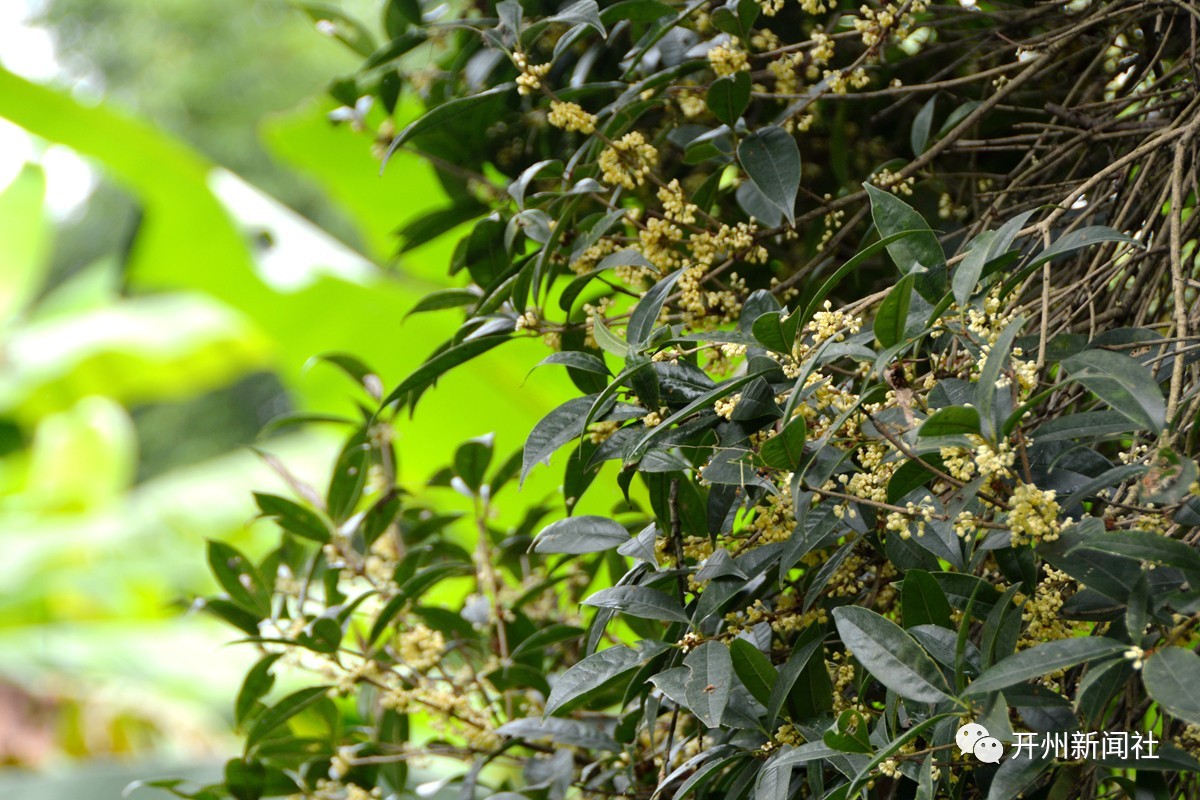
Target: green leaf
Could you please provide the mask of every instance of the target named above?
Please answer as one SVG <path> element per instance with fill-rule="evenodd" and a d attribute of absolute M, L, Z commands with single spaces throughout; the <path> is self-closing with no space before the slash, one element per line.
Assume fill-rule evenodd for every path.
<path fill-rule="evenodd" d="M 294 716 L 326 696 L 330 686 L 322 685 L 302 689 L 286 696 L 255 719 L 246 736 L 245 751 L 249 754 L 267 736 Z"/>
<path fill-rule="evenodd" d="M 594 324 L 593 332 L 596 342 L 600 348 L 609 353 L 623 359 L 629 355 L 631 349 L 629 343 L 610 330 L 601 317 L 598 315 L 593 318 Z"/>
<path fill-rule="evenodd" d="M 944 592 L 928 571 L 917 569 L 909 569 L 904 574 L 901 596 L 902 619 L 905 628 L 911 628 L 918 625 L 931 624 L 951 629 L 951 608 Z"/>
<path fill-rule="evenodd" d="M 586 722 L 571 719 L 531 717 L 509 721 L 495 731 L 501 735 L 533 741 L 548 740 L 561 745 L 609 751 L 617 751 L 621 748 L 613 738 L 594 725 Z"/>
<path fill-rule="evenodd" d="M 651 22 L 662 17 L 673 15 L 675 12 L 673 8 L 660 0 L 619 0 L 621 1 L 607 6 L 600 13 L 601 20 L 606 24 L 610 25 L 621 20 L 627 20 L 637 22 Z"/>
<path fill-rule="evenodd" d="M 742 638 L 737 638 L 730 644 L 730 653 L 734 671 L 752 696 L 766 707 L 773 687 L 779 675 L 768 657 L 750 642 Z"/>
<path fill-rule="evenodd" d="M 807 435 L 806 423 L 803 416 L 797 415 L 775 435 L 765 441 L 760 448 L 760 455 L 764 463 L 773 468 L 783 470 L 794 470 L 799 466 Z"/>
<path fill-rule="evenodd" d="M 270 614 L 270 591 L 261 575 L 250 560 L 234 547 L 222 542 L 212 540 L 208 541 L 208 562 L 218 582 L 228 595 L 231 601 L 245 610 L 256 614 L 260 620 Z"/>
<path fill-rule="evenodd" d="M 925 437 L 976 434 L 980 433 L 980 417 L 979 412 L 976 408 L 968 406 L 949 406 L 933 412 L 922 424 L 919 430 L 919 436 Z"/>
<path fill-rule="evenodd" d="M 737 151 L 738 158 L 750 179 L 763 195 L 784 214 L 790 223 L 795 223 L 795 203 L 800 184 L 801 166 L 799 149 L 793 136 L 777 126 L 767 126 L 747 136 L 739 143 Z"/>
<path fill-rule="evenodd" d="M 1200 695 L 1196 692 L 1200 683 L 1200 656 L 1188 649 L 1172 646 L 1158 650 L 1146 660 L 1142 670 L 1142 679 L 1148 693 L 1160 706 L 1174 716 L 1189 723 L 1200 724 Z"/>
<path fill-rule="evenodd" d="M 472 339 L 438 351 L 399 384 L 384 401 L 384 407 L 402 400 L 410 393 L 419 393 L 434 383 L 439 377 L 452 368 L 460 365 L 493 348 L 509 338 L 508 334 L 487 336 Z"/>
<path fill-rule="evenodd" d="M 729 649 L 722 641 L 709 640 L 688 654 L 683 665 L 689 669 L 689 675 L 685 683 L 685 694 L 689 707 L 705 725 L 711 728 L 719 727 L 729 700 L 733 675 L 733 666 Z"/>
<path fill-rule="evenodd" d="M 270 671 L 275 661 L 281 657 L 283 653 L 273 653 L 265 656 L 252 667 L 247 674 L 238 693 L 235 704 L 235 723 L 240 726 L 247 718 L 258 701 L 269 693 L 274 683 L 274 677 Z"/>
<path fill-rule="evenodd" d="M 706 95 L 706 101 L 708 108 L 718 120 L 732 127 L 744 112 L 749 102 L 751 89 L 751 79 L 748 71 L 739 71 L 733 75 L 721 78 L 713 82 Z"/>
<path fill-rule="evenodd" d="M 965 308 L 977 287 L 984 268 L 989 259 L 990 247 L 997 235 L 995 231 L 987 230 L 972 240 L 969 251 L 955 270 L 952 279 L 952 287 L 955 300 L 960 308 Z"/>
<path fill-rule="evenodd" d="M 482 484 L 493 454 L 493 433 L 487 435 L 468 440 L 457 448 L 454 455 L 454 471 L 473 492 L 478 492 Z"/>
<path fill-rule="evenodd" d="M 1155 433 L 1161 432 L 1166 425 L 1166 406 L 1161 389 L 1148 368 L 1127 354 L 1107 350 L 1089 349 L 1061 361 L 1072 379 L 1079 382 L 1107 403 L 1132 421 Z"/>
<path fill-rule="evenodd" d="M 320 515 L 310 509 L 278 496 L 260 493 L 253 493 L 262 516 L 273 518 L 281 528 L 303 538 L 322 543 L 329 543 L 331 535 L 328 527 Z"/>
<path fill-rule="evenodd" d="M 600 516 L 575 516 L 556 521 L 541 531 L 533 542 L 533 551 L 539 553 L 580 554 L 600 552 L 615 548 L 630 541 L 630 535 L 624 526 L 609 518 Z"/>
<path fill-rule="evenodd" d="M 839 634 L 845 646 L 853 652 L 856 659 L 881 683 L 902 697 L 919 702 L 934 703 L 950 699 L 944 677 L 934 662 L 908 633 L 894 623 L 869 609 L 853 606 L 844 606 L 834 609 L 833 614 Z"/>
<path fill-rule="evenodd" d="M 802 311 L 796 321 L 797 327 L 812 319 L 817 309 L 834 288 L 848 275 L 856 271 L 861 264 L 874 255 L 906 237 L 922 235 L 929 227 L 923 223 L 921 229 L 900 231 L 887 235 L 861 250 L 839 268 L 823 283 L 818 291 L 806 302 Z"/>
<path fill-rule="evenodd" d="M 769 374 L 767 369 L 751 373 L 721 384 L 690 402 L 683 408 L 673 413 L 666 419 L 643 435 L 630 450 L 626 463 L 635 463 L 642 458 L 653 442 L 669 434 L 671 426 L 701 409 L 710 409 L 715 402 L 742 387 Z"/>
<path fill-rule="evenodd" d="M 626 334 L 629 344 L 639 351 L 647 344 L 667 297 L 685 269 L 681 268 L 652 286 L 638 302 L 631 315 Z M 597 335 L 597 342 L 601 341 Z M 628 352 L 627 346 L 624 352 Z"/>
<path fill-rule="evenodd" d="M 523 456 L 520 483 L 522 484 L 534 466 L 539 462 L 548 461 L 551 455 L 568 442 L 577 437 L 583 432 L 585 417 L 597 399 L 597 395 L 580 396 L 567 401 L 550 412 L 537 423 L 526 439 L 523 448 Z"/>
<path fill-rule="evenodd" d="M 753 0 L 727 0 L 724 6 L 719 6 L 713 10 L 711 17 L 713 26 L 721 31 L 742 39 L 748 38 L 751 29 L 761 10 L 760 6 Z"/>
<path fill-rule="evenodd" d="M 1087 662 L 1109 657 L 1125 650 L 1128 646 L 1115 640 L 1102 637 L 1087 637 L 1066 639 L 1040 644 L 1005 658 L 989 668 L 966 688 L 963 696 L 976 696 L 1001 689 L 1066 668 Z"/>
<path fill-rule="evenodd" d="M 887 246 L 888 252 L 903 275 L 907 275 L 915 271 L 931 271 L 945 265 L 945 256 L 937 237 L 922 216 L 911 207 L 891 193 L 868 183 L 864 186 L 870 198 L 872 217 L 881 236 L 889 236 L 900 232 L 917 230 L 921 233 L 898 239 Z"/>
<path fill-rule="evenodd" d="M 239 758 L 233 758 L 226 763 L 224 771 L 225 787 L 236 800 L 259 800 L 263 793 L 265 784 L 266 770 L 261 762 L 244 760 Z"/>
<path fill-rule="evenodd" d="M 421 300 L 408 311 L 405 318 L 416 314 L 470 305 L 480 300 L 480 295 L 476 292 L 469 289 L 452 288 L 433 292 L 424 296 Z"/>
<path fill-rule="evenodd" d="M 1008 360 L 1015 337 L 1025 323 L 1025 318 L 1019 315 L 1003 330 L 991 348 L 981 370 L 976 389 L 975 405 L 978 410 L 982 436 L 993 442 L 996 435 L 996 429 L 994 409 L 997 390 L 996 384 Z"/>
<path fill-rule="evenodd" d="M 366 484 L 371 453 L 364 431 L 361 430 L 349 439 L 341 452 L 332 472 L 326 495 L 326 503 L 329 514 L 336 525 L 345 522 L 353 513 L 361 497 Z"/>
<path fill-rule="evenodd" d="M 924 151 L 929 139 L 936 107 L 937 94 L 933 94 L 922 107 L 915 117 L 911 131 L 910 141 L 914 156 L 920 156 Z"/>
<path fill-rule="evenodd" d="M 1121 242 L 1142 247 L 1141 243 L 1125 234 L 1107 226 L 1091 226 L 1072 231 L 1062 236 L 1039 254 L 1023 271 L 1049 262 L 1080 249 L 1104 242 Z"/>
<path fill-rule="evenodd" d="M 777 353 L 790 353 L 792 348 L 784 333 L 783 327 L 781 323 L 781 313 L 777 311 L 769 311 L 758 316 L 752 323 L 751 330 L 755 339 L 765 347 Z"/>
<path fill-rule="evenodd" d="M 608 376 L 611 374 L 603 359 L 591 353 L 573 350 L 568 350 L 551 354 L 538 363 L 534 368 L 546 365 L 562 365 L 587 372 Z"/>
<path fill-rule="evenodd" d="M 873 325 L 873 331 L 880 344 L 885 348 L 893 347 L 905 339 L 906 324 L 909 312 L 915 275 L 910 274 L 902 278 L 889 293 L 881 304 Z"/>
<path fill-rule="evenodd" d="M 636 617 L 664 621 L 689 622 L 689 618 L 678 601 L 662 592 L 644 586 L 618 586 L 598 591 L 583 601 L 585 605 L 618 611 Z"/>
<path fill-rule="evenodd" d="M 632 671 L 646 659 L 645 653 L 623 645 L 619 645 L 592 654 L 568 668 L 554 683 L 546 703 L 544 716 L 551 716 L 557 711 L 583 703 L 600 692 L 608 683 L 621 675 Z M 658 646 L 659 653 L 666 646 L 656 642 L 646 642 Z"/>
<path fill-rule="evenodd" d="M 1071 550 L 1068 555 L 1081 548 L 1085 548 L 1150 562 L 1154 562 L 1183 569 L 1200 571 L 1200 555 L 1194 549 L 1183 542 L 1165 537 L 1159 534 L 1136 530 L 1124 531 L 1103 531 L 1084 534 L 1081 543 Z"/>
<path fill-rule="evenodd" d="M 396 150 L 411 138 L 432 132 L 464 114 L 471 113 L 494 98 L 507 93 L 516 87 L 516 82 L 508 82 L 486 90 L 451 100 L 436 107 L 405 127 L 390 144 L 383 159 L 382 170 Z"/>
<path fill-rule="evenodd" d="M 787 661 L 779 670 L 778 677 L 774 682 L 767 703 L 766 727 L 773 730 L 776 719 L 791 695 L 797 681 L 813 657 L 823 647 L 824 637 L 816 627 L 805 632 L 797 642 Z M 824 670 L 824 666 L 819 664 L 818 669 Z"/>

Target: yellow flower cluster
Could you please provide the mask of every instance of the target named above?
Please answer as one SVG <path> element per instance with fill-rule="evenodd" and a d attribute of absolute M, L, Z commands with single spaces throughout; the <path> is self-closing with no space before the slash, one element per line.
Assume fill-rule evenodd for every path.
<path fill-rule="evenodd" d="M 885 168 L 875 173 L 870 180 L 881 189 L 886 189 L 895 194 L 912 195 L 915 179 L 912 175 L 906 178 Z"/>
<path fill-rule="evenodd" d="M 974 477 L 975 469 L 975 463 L 963 449 L 958 447 L 944 447 L 939 449 L 939 454 L 942 458 L 945 472 L 957 480 L 968 482 Z"/>
<path fill-rule="evenodd" d="M 567 131 L 589 134 L 594 132 L 598 117 L 587 112 L 580 106 L 572 102 L 564 102 L 555 100 L 551 104 L 548 120 L 551 125 Z"/>
<path fill-rule="evenodd" d="M 396 648 L 401 662 L 413 670 L 419 672 L 425 672 L 439 662 L 445 649 L 445 641 L 441 632 L 429 628 L 423 624 L 419 623 L 409 629 L 399 634 L 396 644 Z"/>
<path fill-rule="evenodd" d="M 591 443 L 596 445 L 601 444 L 613 435 L 621 426 L 619 422 L 615 421 L 603 421 L 592 423 L 588 429 L 588 438 Z"/>
<path fill-rule="evenodd" d="M 840 310 L 832 310 L 830 300 L 824 300 L 823 310 L 815 312 L 812 319 L 805 325 L 805 332 L 811 334 L 813 340 L 811 345 L 813 350 L 827 341 L 840 342 L 844 340 L 847 334 L 852 335 L 859 333 L 863 323 L 862 318 L 850 315 Z"/>
<path fill-rule="evenodd" d="M 704 267 L 698 265 L 685 270 L 680 276 L 676 286 L 680 296 L 679 305 L 683 311 L 685 325 L 697 329 L 711 329 L 720 324 L 731 321 L 736 318 L 741 309 L 741 301 L 745 288 L 744 281 L 739 278 L 736 273 L 731 274 L 728 289 L 718 290 L 705 290 L 702 281 L 706 271 Z"/>
<path fill-rule="evenodd" d="M 692 252 L 693 260 L 699 264 L 710 266 L 723 257 L 730 257 L 741 252 L 743 260 L 753 263 L 766 263 L 768 256 L 766 248 L 754 242 L 758 229 L 754 223 L 739 222 L 733 227 L 723 224 L 714 232 L 705 231 L 690 238 L 689 242 Z"/>
<path fill-rule="evenodd" d="M 614 186 L 621 186 L 631 190 L 645 183 L 645 177 L 658 162 L 658 151 L 654 146 L 648 143 L 640 132 L 634 131 L 626 134 L 603 150 L 599 158 L 599 164 L 604 182 Z"/>
<path fill-rule="evenodd" d="M 1043 642 L 1060 640 L 1071 637 L 1075 632 L 1077 623 L 1068 623 L 1060 618 L 1059 612 L 1065 601 L 1064 591 L 1070 588 L 1073 582 L 1067 574 L 1048 565 L 1043 565 L 1045 579 L 1037 583 L 1034 596 L 1027 598 L 1021 593 L 1014 595 L 1014 603 L 1023 604 L 1022 617 L 1027 626 L 1018 642 L 1018 648 L 1031 647 Z"/>
<path fill-rule="evenodd" d="M 731 419 L 733 413 L 740 399 L 740 393 L 717 399 L 714 404 L 714 409 L 717 415 L 727 420 Z"/>
<path fill-rule="evenodd" d="M 731 46 L 720 45 L 710 49 L 707 53 L 707 58 L 712 69 L 719 78 L 735 74 L 740 71 L 746 71 L 750 69 L 746 52 Z"/>
<path fill-rule="evenodd" d="M 765 544 L 786 541 L 793 535 L 796 527 L 793 498 L 791 490 L 791 477 L 789 473 L 779 480 L 780 494 L 771 495 L 755 509 L 755 516 L 746 528 L 750 533 L 758 535 L 758 544 Z"/>
<path fill-rule="evenodd" d="M 683 231 L 667 218 L 651 218 L 646 221 L 645 226 L 639 233 L 639 241 L 641 252 L 646 258 L 659 272 L 664 274 L 672 271 L 680 265 L 682 258 L 676 247 L 683 241 Z"/>
<path fill-rule="evenodd" d="M 698 207 L 686 201 L 679 179 L 674 179 L 668 184 L 660 188 L 657 194 L 658 198 L 663 205 L 664 215 L 670 221 L 686 225 L 694 224 Z"/>
<path fill-rule="evenodd" d="M 886 519 L 886 529 L 899 534 L 901 538 L 907 540 L 913 535 L 912 522 L 916 524 L 915 536 L 920 537 L 924 536 L 928 522 L 932 520 L 934 510 L 931 506 L 918 505 L 908 501 L 905 512 L 895 511 L 889 513 Z"/>
<path fill-rule="evenodd" d="M 856 673 L 854 666 L 851 660 L 852 654 L 848 649 L 843 652 L 834 652 L 831 657 L 833 662 L 827 662 L 833 687 L 834 711 L 838 713 L 851 705 L 846 696 L 847 690 L 851 688 L 855 681 Z"/>
<path fill-rule="evenodd" d="M 1001 441 L 995 447 L 980 438 L 975 451 L 975 464 L 980 474 L 986 476 L 990 479 L 1008 477 L 1011 473 L 1011 469 L 1015 461 L 1016 454 L 1012 451 L 1007 441 Z"/>
<path fill-rule="evenodd" d="M 517 86 L 519 94 L 527 95 L 542 87 L 542 80 L 550 70 L 551 65 L 547 63 L 538 65 L 529 64 L 526 54 L 517 51 L 513 56 L 513 63 L 521 71 L 517 78 Z"/>
<path fill-rule="evenodd" d="M 1014 546 L 1053 541 L 1059 538 L 1061 527 L 1058 518 L 1060 509 L 1053 490 L 1041 490 L 1031 484 L 1019 482 L 1013 492 L 1011 509 L 1008 514 L 1007 523 L 1012 533 L 1012 542 Z"/>
<path fill-rule="evenodd" d="M 411 689 L 391 688 L 382 693 L 380 702 L 384 707 L 404 713 L 423 713 L 427 715 L 431 727 L 440 732 L 461 736 L 473 747 L 489 750 L 499 745 L 501 739 L 492 728 L 488 715 L 480 709 L 472 698 L 460 690 L 443 690 L 420 685 Z"/>

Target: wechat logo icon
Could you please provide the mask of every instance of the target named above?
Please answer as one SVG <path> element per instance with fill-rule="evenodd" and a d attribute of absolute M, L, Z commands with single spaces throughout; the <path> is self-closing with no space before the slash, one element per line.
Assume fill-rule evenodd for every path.
<path fill-rule="evenodd" d="M 1003 746 L 999 740 L 991 736 L 985 727 L 976 723 L 970 723 L 958 728 L 955 739 L 957 745 L 963 756 L 970 753 L 983 763 L 994 764 L 999 762 L 1003 755 Z"/>

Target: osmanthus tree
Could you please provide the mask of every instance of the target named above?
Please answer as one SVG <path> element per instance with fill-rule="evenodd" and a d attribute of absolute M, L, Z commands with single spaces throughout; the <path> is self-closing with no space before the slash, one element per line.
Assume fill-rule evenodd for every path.
<path fill-rule="evenodd" d="M 323 28 L 366 54 L 365 67 L 333 90 L 388 149 L 412 148 L 438 167 L 452 203 L 401 231 L 404 247 L 438 236 L 462 236 L 452 265 L 463 287 L 429 295 L 416 311 L 461 314 L 463 326 L 414 373 L 364 406 L 333 469 L 328 491 L 258 498 L 280 529 L 279 545 L 261 563 L 214 542 L 210 561 L 225 593 L 206 602 L 263 652 L 235 701 L 246 744 L 219 786 L 174 791 L 200 797 L 298 795 L 326 800 L 409 794 L 414 764 L 438 777 L 422 793 L 464 798 L 819 798 L 1195 797 L 1200 749 L 1200 582 L 1195 311 L 1196 10 L 1187 2 L 842 4 L 832 0 L 502 2 L 437 6 L 394 0 L 384 8 L 385 45 L 348 18 L 314 8 Z M 396 482 L 392 434 L 441 375 L 516 337 L 543 337 L 546 369 L 566 369 L 579 392 L 532 429 L 520 454 L 498 458 L 489 440 L 467 441 L 431 484 L 472 498 L 470 520 L 418 504 Z M 1002 743 L 1035 736 L 1075 743 L 984 763 L 955 746 L 962 723 L 978 722 Z M 561 451 L 562 496 L 548 508 L 516 492 L 524 476 Z M 571 513 L 587 491 L 618 497 L 611 517 Z M 396 135 L 389 116 L 406 95 L 424 109 Z M 514 528 L 496 525 L 497 503 L 528 511 Z M 1097 747 L 1100 732 L 1124 732 L 1135 747 Z M 453 584 L 467 601 L 447 608 L 429 599 Z M 356 381 L 379 388 L 368 367 L 340 359 Z M 270 692 L 277 675 L 308 682 L 293 692 Z M 484 398 L 438 398 L 486 414 Z"/>

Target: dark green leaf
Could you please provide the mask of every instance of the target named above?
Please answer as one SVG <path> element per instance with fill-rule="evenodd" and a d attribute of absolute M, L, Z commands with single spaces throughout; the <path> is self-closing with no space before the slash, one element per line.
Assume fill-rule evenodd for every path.
<path fill-rule="evenodd" d="M 322 685 L 301 689 L 285 697 L 256 718 L 247 733 L 245 747 L 247 753 L 251 752 L 263 739 L 294 716 L 323 698 L 331 687 Z"/>
<path fill-rule="evenodd" d="M 989 259 L 990 246 L 997 236 L 996 232 L 987 229 L 971 242 L 970 249 L 955 270 L 952 279 L 952 288 L 955 299 L 960 309 L 966 307 L 978 284 L 984 268 Z"/>
<path fill-rule="evenodd" d="M 937 666 L 911 636 L 893 622 L 866 608 L 851 606 L 844 606 L 834 609 L 833 616 L 843 643 L 878 681 L 902 697 L 920 702 L 934 703 L 949 699 L 948 689 L 944 678 Z"/>
<path fill-rule="evenodd" d="M 970 434 L 978 434 L 980 430 L 980 417 L 979 412 L 976 408 L 969 406 L 949 406 L 936 411 L 928 417 L 919 429 L 919 436 L 946 436 Z"/>
<path fill-rule="evenodd" d="M 493 348 L 509 338 L 507 334 L 487 336 L 472 339 L 439 351 L 401 382 L 384 401 L 383 405 L 389 405 L 403 399 L 410 393 L 420 393 L 431 385 L 443 374 L 452 368 L 460 365 Z"/>
<path fill-rule="evenodd" d="M 783 470 L 794 470 L 799 466 L 807 435 L 805 418 L 798 414 L 776 434 L 764 442 L 759 451 L 764 463 L 773 468 Z"/>
<path fill-rule="evenodd" d="M 743 638 L 738 638 L 733 640 L 730 646 L 730 653 L 733 667 L 740 680 L 754 698 L 765 706 L 768 704 L 772 689 L 779 675 L 768 657 L 750 642 Z"/>
<path fill-rule="evenodd" d="M 269 494 L 255 493 L 254 497 L 262 515 L 273 518 L 280 527 L 303 538 L 322 543 L 328 543 L 331 535 L 326 524 L 320 516 L 314 511 L 284 498 Z"/>
<path fill-rule="evenodd" d="M 257 702 L 270 691 L 274 683 L 274 678 L 270 671 L 276 660 L 281 657 L 283 653 L 273 653 L 263 657 L 251 668 L 243 682 L 235 702 L 235 722 L 238 726 L 247 718 Z"/>
<path fill-rule="evenodd" d="M 1200 656 L 1188 649 L 1172 646 L 1158 650 L 1146 660 L 1142 670 L 1142 679 L 1149 694 L 1160 706 L 1172 715 L 1189 723 L 1200 724 L 1200 695 L 1196 692 L 1200 684 Z"/>
<path fill-rule="evenodd" d="M 729 649 L 722 641 L 709 640 L 688 654 L 683 662 L 689 673 L 685 686 L 685 694 L 689 707 L 705 725 L 712 729 L 719 726 L 729 700 L 733 676 L 733 667 Z"/>
<path fill-rule="evenodd" d="M 487 435 L 466 441 L 457 448 L 454 457 L 454 468 L 456 473 L 473 492 L 478 492 L 482 484 L 492 457 L 494 434 Z"/>
<path fill-rule="evenodd" d="M 644 348 L 648 341 L 667 297 L 685 269 L 681 268 L 657 283 L 643 295 L 632 312 L 626 333 L 629 344 L 639 351 Z"/>
<path fill-rule="evenodd" d="M 549 716 L 562 709 L 573 707 L 594 696 L 612 680 L 633 670 L 650 656 L 666 648 L 659 642 L 646 642 L 641 650 L 619 645 L 592 654 L 568 668 L 554 683 L 546 704 L 544 715 Z"/>
<path fill-rule="evenodd" d="M 919 625 L 930 624 L 947 628 L 951 627 L 951 608 L 945 594 L 929 572 L 918 569 L 910 569 L 904 573 L 901 597 L 902 618 L 905 629 Z"/>
<path fill-rule="evenodd" d="M 945 255 L 937 238 L 923 217 L 910 206 L 891 193 L 880 189 L 870 184 L 864 184 L 870 198 L 872 217 L 881 236 L 888 236 L 905 231 L 921 231 L 921 233 L 900 238 L 887 246 L 887 250 L 903 275 L 907 275 L 915 271 L 931 271 L 945 265 Z"/>
<path fill-rule="evenodd" d="M 672 16 L 675 12 L 671 6 L 658 0 L 619 0 L 621 1 L 607 6 L 600 13 L 601 20 L 606 24 L 610 25 L 621 20 L 628 20 L 638 22 L 650 22 L 665 16 Z"/>
<path fill-rule="evenodd" d="M 208 543 L 208 558 L 209 564 L 218 582 L 233 602 L 242 608 L 263 618 L 270 614 L 270 591 L 264 580 L 252 562 L 233 546 L 211 539 Z"/>
<path fill-rule="evenodd" d="M 621 748 L 612 737 L 590 723 L 569 719 L 532 717 L 510 721 L 496 730 L 498 734 L 531 741 L 548 740 L 561 745 L 610 751 L 617 751 Z"/>
<path fill-rule="evenodd" d="M 635 617 L 665 621 L 689 622 L 689 618 L 678 601 L 662 592 L 642 586 L 618 586 L 599 591 L 584 600 L 584 604 L 599 608 L 616 610 Z"/>
<path fill-rule="evenodd" d="M 905 340 L 906 325 L 910 307 L 915 276 L 910 274 L 903 277 L 889 293 L 881 304 L 873 325 L 873 332 L 883 347 L 890 348 Z"/>
<path fill-rule="evenodd" d="M 996 385 L 1007 362 L 1012 349 L 1013 341 L 1025 322 L 1025 318 L 1019 315 L 1004 329 L 990 349 L 980 373 L 980 377 L 976 386 L 975 406 L 978 410 L 982 435 L 993 442 L 996 435 L 996 426 L 994 410 L 996 393 L 1000 390 Z"/>
<path fill-rule="evenodd" d="M 751 87 L 750 72 L 740 71 L 733 75 L 721 78 L 713 82 L 706 95 L 706 101 L 709 109 L 718 120 L 732 127 L 741 116 L 749 103 Z"/>
<path fill-rule="evenodd" d="M 1162 392 L 1149 369 L 1128 355 L 1108 350 L 1088 349 L 1061 362 L 1073 380 L 1078 381 L 1112 407 L 1143 427 L 1155 433 L 1161 432 L 1165 426 L 1166 407 Z"/>
<path fill-rule="evenodd" d="M 1075 230 L 1063 235 L 1037 256 L 1025 269 L 1046 263 L 1083 248 L 1106 242 L 1119 242 L 1141 246 L 1141 243 L 1125 234 L 1106 226 L 1092 226 Z"/>
<path fill-rule="evenodd" d="M 534 552 L 543 553 L 582 554 L 606 551 L 617 547 L 630 541 L 629 533 L 622 525 L 611 519 L 599 516 L 576 516 L 556 521 L 541 531 L 536 538 L 533 545 Z"/>
<path fill-rule="evenodd" d="M 925 103 L 915 117 L 910 136 L 911 147 L 915 156 L 920 156 L 924 151 L 930 137 L 936 105 L 937 95 L 935 94 Z"/>
<path fill-rule="evenodd" d="M 584 419 L 597 399 L 597 395 L 589 395 L 569 400 L 550 412 L 538 422 L 525 441 L 523 451 L 523 460 L 520 481 L 521 485 L 529 473 L 537 463 L 548 460 L 551 455 L 566 443 L 582 434 L 584 426 Z"/>
<path fill-rule="evenodd" d="M 738 145 L 738 158 L 752 182 L 769 201 L 784 214 L 790 223 L 794 223 L 795 203 L 800 184 L 801 166 L 799 149 L 793 136 L 777 126 L 767 126 L 745 137 Z"/>
<path fill-rule="evenodd" d="M 1067 639 L 1043 643 L 1005 658 L 986 670 L 983 674 L 969 685 L 964 694 L 968 696 L 976 696 L 998 690 L 1080 664 L 1112 656 L 1125 650 L 1128 646 L 1112 639 L 1101 637 Z"/>
<path fill-rule="evenodd" d="M 385 167 L 392 154 L 409 139 L 419 135 L 427 134 L 463 115 L 474 111 L 494 98 L 507 93 L 516 87 L 516 82 L 509 82 L 472 94 L 454 99 L 436 107 L 405 127 L 390 144 L 385 154 L 381 168 Z"/>
<path fill-rule="evenodd" d="M 405 316 L 409 316 L 420 313 L 464 306 L 477 302 L 480 298 L 479 294 L 469 289 L 452 288 L 433 292 L 424 296 Z"/>

